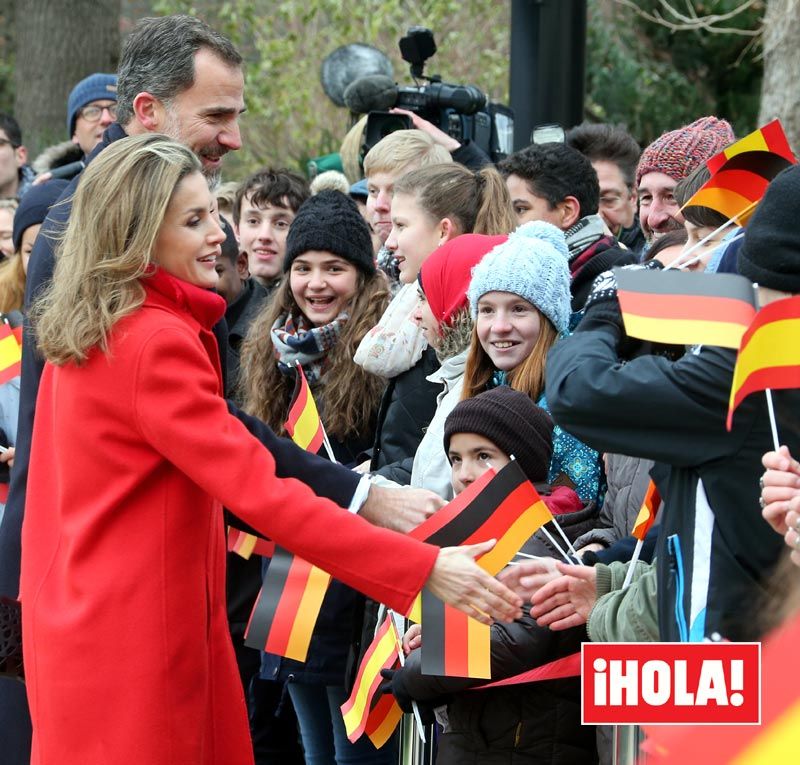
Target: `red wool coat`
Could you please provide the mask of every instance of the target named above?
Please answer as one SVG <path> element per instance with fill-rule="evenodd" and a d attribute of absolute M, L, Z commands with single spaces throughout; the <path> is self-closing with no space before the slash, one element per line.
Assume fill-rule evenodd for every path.
<path fill-rule="evenodd" d="M 318 497 L 297 480 L 275 478 L 272 455 L 228 412 L 222 396 L 217 346 L 210 328 L 222 314 L 225 304 L 219 297 L 158 271 L 146 280 L 147 298 L 143 307 L 114 325 L 107 355 L 95 350 L 85 365 L 45 366 L 38 397 L 23 536 L 21 592 L 27 685 L 34 730 L 33 765 L 238 765 L 253 762 L 244 702 L 226 622 L 224 574 L 226 553 L 221 504 L 269 537 L 370 596 L 401 611 L 407 608 L 431 571 L 437 549 L 372 525 Z"/>

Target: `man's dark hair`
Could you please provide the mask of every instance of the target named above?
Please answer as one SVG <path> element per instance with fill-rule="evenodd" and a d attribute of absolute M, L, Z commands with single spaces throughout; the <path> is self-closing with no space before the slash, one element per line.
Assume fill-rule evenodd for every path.
<path fill-rule="evenodd" d="M 234 233 L 232 226 L 224 216 L 220 215 L 220 224 L 222 229 L 226 236 L 225 240 L 221 245 L 221 255 L 229 260 L 235 267 L 239 254 L 239 249 L 238 242 Z"/>
<path fill-rule="evenodd" d="M 249 196 L 252 203 L 259 208 L 268 204 L 274 207 L 284 207 L 295 213 L 300 207 L 311 195 L 309 184 L 304 177 L 293 171 L 284 168 L 278 169 L 266 168 L 248 177 L 240 186 L 237 192 L 233 207 L 233 218 L 237 226 L 240 222 L 242 206 L 245 196 Z"/>
<path fill-rule="evenodd" d="M 504 178 L 514 174 L 526 181 L 531 193 L 546 200 L 552 210 L 569 195 L 575 197 L 579 203 L 581 217 L 598 213 L 599 202 L 599 184 L 597 175 L 588 158 L 576 150 L 562 143 L 546 143 L 531 145 L 511 155 L 502 161 L 498 167 Z"/>
<path fill-rule="evenodd" d="M 18 123 L 14 117 L 8 114 L 0 113 L 0 128 L 15 148 L 22 145 L 22 134 Z"/>
<path fill-rule="evenodd" d="M 641 152 L 641 148 L 631 134 L 621 125 L 584 123 L 571 129 L 566 136 L 566 143 L 592 161 L 607 161 L 617 165 L 627 186 L 632 190 L 635 183 L 636 170 Z"/>
<path fill-rule="evenodd" d="M 173 15 L 164 17 L 142 19 L 127 38 L 123 46 L 118 72 L 117 99 L 117 121 L 124 126 L 133 118 L 133 100 L 137 94 L 147 91 L 165 104 L 193 85 L 195 76 L 194 57 L 199 50 L 208 49 L 231 67 L 242 67 L 242 58 L 230 40 L 213 30 L 199 19 L 185 15 Z"/>

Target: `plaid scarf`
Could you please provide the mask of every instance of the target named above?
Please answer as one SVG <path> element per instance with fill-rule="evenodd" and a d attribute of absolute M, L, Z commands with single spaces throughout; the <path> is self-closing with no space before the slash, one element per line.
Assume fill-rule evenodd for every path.
<path fill-rule="evenodd" d="M 296 319 L 289 314 L 279 317 L 271 329 L 271 337 L 281 373 L 288 375 L 291 367 L 300 364 L 310 385 L 320 381 L 327 366 L 328 353 L 335 345 L 348 318 L 348 313 L 342 313 L 330 323 L 319 327 L 313 327 L 302 314 Z"/>

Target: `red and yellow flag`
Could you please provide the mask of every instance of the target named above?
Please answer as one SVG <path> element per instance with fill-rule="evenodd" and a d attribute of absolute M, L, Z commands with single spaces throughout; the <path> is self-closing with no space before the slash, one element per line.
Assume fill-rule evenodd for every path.
<path fill-rule="evenodd" d="M 4 384 L 15 377 L 21 374 L 21 341 L 18 328 L 14 330 L 5 322 L 0 322 L 0 384 Z"/>
<path fill-rule="evenodd" d="M 358 670 L 352 692 L 347 700 L 341 707 L 346 732 L 350 741 L 355 742 L 369 727 L 372 732 L 371 738 L 376 747 L 381 746 L 391 735 L 402 714 L 391 693 L 384 695 L 379 701 L 374 698 L 382 681 L 381 670 L 393 667 L 398 660 L 399 642 L 391 614 L 388 614 L 364 655 Z M 373 711 L 375 714 L 370 725 L 368 721 Z M 379 740 L 383 739 L 382 744 L 377 743 L 373 736 Z"/>
<path fill-rule="evenodd" d="M 275 549 L 275 545 L 272 541 L 244 531 L 229 525 L 227 539 L 227 551 L 236 553 L 246 560 L 247 560 L 254 554 L 266 557 L 272 557 Z"/>
<path fill-rule="evenodd" d="M 742 338 L 734 370 L 726 428 L 731 429 L 734 412 L 741 402 L 751 393 L 768 389 L 800 388 L 800 297 L 793 297 L 771 303 L 760 310 Z"/>
<path fill-rule="evenodd" d="M 296 368 L 296 381 L 291 403 L 285 427 L 287 432 L 295 443 L 303 449 L 316 453 L 322 447 L 324 439 L 323 428 L 316 404 L 301 366 L 299 364 Z"/>
<path fill-rule="evenodd" d="M 494 538 L 498 541 L 493 549 L 477 559 L 477 564 L 494 576 L 510 561 L 523 545 L 536 531 L 554 517 L 516 461 L 512 461 L 496 474 L 455 518 L 437 532 L 428 536 L 427 542 L 444 547 L 459 544 L 468 545 Z M 490 645 L 490 627 L 447 605 L 424 589 L 422 599 L 422 619 L 425 637 L 422 647 L 421 666 L 424 674 L 480 678 L 491 678 Z"/>
<path fill-rule="evenodd" d="M 712 157 L 705 163 L 712 175 L 717 172 L 730 160 L 738 154 L 753 152 L 772 153 L 784 159 L 791 164 L 795 163 L 796 159 L 781 124 L 780 120 L 776 119 L 771 122 L 747 135 Z"/>
<path fill-rule="evenodd" d="M 756 313 L 755 296 L 752 284 L 744 277 L 733 274 L 706 274 L 677 271 L 613 269 L 618 285 L 618 296 L 626 332 L 629 336 L 660 343 L 683 345 L 704 344 L 738 349 L 742 337 Z"/>
<path fill-rule="evenodd" d="M 245 642 L 247 646 L 303 662 L 306 660 L 310 642 L 319 612 L 331 578 L 326 572 L 281 548 L 276 547 L 250 618 L 245 634 Z"/>
<path fill-rule="evenodd" d="M 800 688 L 794 681 L 793 667 L 800 639 L 800 615 L 796 615 L 764 641 L 762 652 L 762 696 L 760 725 L 692 726 L 650 726 L 646 727 L 648 756 L 646 761 L 655 765 L 684 765 L 697 762 L 706 765 L 760 765 L 797 762 L 797 732 L 800 728 Z"/>
<path fill-rule="evenodd" d="M 646 493 L 633 527 L 631 535 L 644 542 L 645 537 L 655 521 L 657 512 L 661 504 L 661 496 L 654 482 L 650 480 Z"/>

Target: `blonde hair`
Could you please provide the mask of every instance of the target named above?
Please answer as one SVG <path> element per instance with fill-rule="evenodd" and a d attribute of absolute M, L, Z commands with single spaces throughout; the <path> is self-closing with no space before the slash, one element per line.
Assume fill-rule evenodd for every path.
<path fill-rule="evenodd" d="M 189 149 L 161 135 L 149 133 L 116 141 L 102 152 L 86 169 L 75 194 L 68 225 L 57 247 L 55 270 L 51 285 L 34 304 L 32 318 L 36 328 L 39 348 L 45 359 L 54 364 L 83 363 L 94 346 L 107 351 L 108 334 L 116 322 L 143 304 L 145 294 L 141 281 L 151 264 L 152 250 L 174 191 L 185 176 L 202 170 L 199 161 Z"/>
<path fill-rule="evenodd" d="M 214 191 L 214 196 L 216 200 L 219 213 L 230 221 L 233 219 L 233 211 L 237 193 L 240 185 L 237 181 L 229 181 L 219 185 Z"/>
<path fill-rule="evenodd" d="M 0 209 L 10 210 L 12 213 L 16 211 L 19 205 L 19 202 L 16 198 L 8 197 L 6 198 L 0 198 Z"/>
<path fill-rule="evenodd" d="M 24 304 L 26 277 L 21 254 L 18 252 L 0 264 L 0 313 L 8 313 L 14 310 L 22 311 Z"/>
<path fill-rule="evenodd" d="M 558 331 L 546 316 L 536 309 L 540 317 L 540 328 L 538 337 L 530 354 L 522 363 L 508 373 L 508 381 L 511 388 L 528 395 L 535 403 L 544 391 L 546 359 L 549 351 L 558 338 Z M 481 344 L 475 327 L 473 331 L 464 376 L 462 400 L 474 397 L 488 388 L 496 368 Z"/>
<path fill-rule="evenodd" d="M 340 157 L 344 173 L 351 185 L 360 180 L 363 176 L 361 164 L 361 152 L 365 127 L 369 115 L 363 115 L 348 131 L 343 140 L 340 147 Z"/>
<path fill-rule="evenodd" d="M 456 225 L 459 233 L 472 233 L 490 235 L 507 234 L 517 228 L 511 200 L 505 181 L 493 167 L 486 167 L 475 173 L 460 164 L 451 163 L 429 166 L 414 170 L 402 176 L 394 185 L 394 195 L 405 194 L 414 197 L 416 205 L 436 223 L 445 218 L 450 218 Z"/>
<path fill-rule="evenodd" d="M 368 433 L 373 426 L 385 383 L 384 379 L 365 371 L 353 361 L 355 351 L 363 338 L 378 322 L 388 304 L 389 295 L 385 279 L 379 272 L 367 277 L 359 270 L 356 292 L 347 310 L 349 318 L 329 355 L 323 383 L 313 391 L 327 432 L 340 440 Z M 294 383 L 279 370 L 271 334 L 272 327 L 279 318 L 289 314 L 296 317 L 301 313 L 291 292 L 290 279 L 287 274 L 274 295 L 251 324 L 241 349 L 240 396 L 244 403 L 244 410 L 265 422 L 277 433 L 282 434 Z"/>
<path fill-rule="evenodd" d="M 436 164 L 453 163 L 452 157 L 446 149 L 438 144 L 425 132 L 415 129 L 394 131 L 382 139 L 366 154 L 363 164 L 365 177 L 382 172 L 395 174 L 408 169 L 425 167 Z"/>

